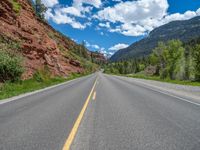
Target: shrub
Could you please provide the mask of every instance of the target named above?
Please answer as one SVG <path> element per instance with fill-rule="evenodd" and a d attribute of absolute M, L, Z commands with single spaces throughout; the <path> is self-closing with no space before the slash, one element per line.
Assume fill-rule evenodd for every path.
<path fill-rule="evenodd" d="M 41 69 L 37 70 L 33 76 L 34 80 L 36 80 L 38 82 L 44 82 L 50 80 L 51 77 L 49 69 L 46 65 L 43 69 Z"/>
<path fill-rule="evenodd" d="M 6 52 L 1 50 L 0 48 L 0 82 L 3 82 L 8 81 L 8 80 L 13 82 L 14 81 L 19 80 L 23 72 L 23 66 L 22 68 L 21 63 L 22 59 L 18 56 L 14 56 L 13 54 L 13 56 Z"/>
<path fill-rule="evenodd" d="M 13 10 L 17 13 L 19 13 L 21 9 L 21 5 L 16 1 L 18 0 L 11 0 Z"/>

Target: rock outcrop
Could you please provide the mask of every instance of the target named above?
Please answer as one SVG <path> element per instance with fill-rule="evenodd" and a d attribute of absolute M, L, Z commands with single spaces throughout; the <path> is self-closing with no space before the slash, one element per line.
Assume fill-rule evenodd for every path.
<path fill-rule="evenodd" d="M 12 0 L 0 0 L 0 35 L 8 38 L 15 41 L 19 42 L 21 51 L 20 52 L 24 57 L 24 63 L 25 71 L 22 78 L 24 79 L 31 78 L 35 72 L 37 70 L 46 66 L 50 69 L 51 74 L 55 76 L 58 75 L 66 76 L 71 73 L 80 73 L 84 71 L 84 69 L 79 61 L 72 58 L 64 56 L 68 53 L 74 48 L 78 45 L 73 41 L 54 30 L 51 26 L 46 23 L 42 21 L 36 16 L 32 7 L 30 3 L 26 0 L 15 0 L 20 6 L 19 12 L 16 12 L 13 7 Z"/>

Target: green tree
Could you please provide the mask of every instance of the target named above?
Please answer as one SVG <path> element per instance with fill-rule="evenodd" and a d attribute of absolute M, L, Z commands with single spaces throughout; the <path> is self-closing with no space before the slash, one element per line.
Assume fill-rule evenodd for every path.
<path fill-rule="evenodd" d="M 185 57 L 184 56 L 184 49 L 182 45 L 182 42 L 178 40 L 172 40 L 167 43 L 167 49 L 165 49 L 164 53 L 166 60 L 167 64 L 166 68 L 167 66 L 167 71 L 170 79 L 176 79 L 176 73 L 181 70 L 180 69 L 181 65 L 183 65 L 184 65 L 184 63 L 182 60 L 182 64 L 180 64 L 181 58 Z"/>
<path fill-rule="evenodd" d="M 196 81 L 200 81 L 200 44 L 197 44 L 193 49 L 193 54 L 195 65 L 194 64 L 195 72 L 195 79 Z"/>
<path fill-rule="evenodd" d="M 44 15 L 48 8 L 40 1 L 42 0 L 36 0 L 35 3 L 35 10 L 36 14 L 40 19 L 44 20 L 45 16 Z"/>
<path fill-rule="evenodd" d="M 157 65 L 159 69 L 159 73 L 161 78 L 163 79 L 167 77 L 166 62 L 166 57 L 164 52 L 168 51 L 167 50 L 167 46 L 162 42 L 159 42 L 157 47 L 153 50 L 153 52 L 151 56 L 151 61 L 152 65 Z"/>

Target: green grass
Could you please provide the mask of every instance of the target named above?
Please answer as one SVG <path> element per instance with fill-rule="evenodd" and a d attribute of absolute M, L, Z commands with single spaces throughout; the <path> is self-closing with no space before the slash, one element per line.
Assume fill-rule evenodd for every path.
<path fill-rule="evenodd" d="M 42 81 L 43 82 L 38 81 L 34 79 L 31 79 L 23 81 L 13 82 L 15 83 L 9 82 L 5 83 L 0 85 L 0 100 L 8 98 L 22 94 L 45 88 L 46 87 L 54 85 L 71 80 L 77 78 L 84 76 L 86 75 L 74 74 L 73 74 L 67 78 L 65 78 L 57 77 Z"/>
<path fill-rule="evenodd" d="M 21 9 L 21 5 L 16 1 L 18 0 L 10 0 L 12 4 L 13 10 L 18 14 L 19 13 Z"/>
<path fill-rule="evenodd" d="M 175 80 L 167 79 L 162 79 L 158 76 L 148 76 L 141 74 L 131 74 L 127 75 L 117 74 L 112 74 L 113 75 L 124 76 L 134 78 L 138 78 L 142 79 L 151 80 L 157 81 L 170 83 L 175 84 L 185 85 L 196 86 L 200 86 L 200 82 L 190 81 L 186 80 L 186 81 Z M 112 73 L 109 73 L 107 74 L 111 74 Z"/>
<path fill-rule="evenodd" d="M 200 86 L 200 82 L 190 81 L 185 80 L 187 81 L 182 80 L 184 81 L 178 80 L 164 79 L 160 79 L 160 77 L 156 76 L 147 76 L 140 74 L 131 74 L 129 75 L 123 75 L 125 76 L 135 78 L 140 78 L 149 80 L 153 80 L 158 81 L 170 83 L 184 85 L 199 86 Z"/>

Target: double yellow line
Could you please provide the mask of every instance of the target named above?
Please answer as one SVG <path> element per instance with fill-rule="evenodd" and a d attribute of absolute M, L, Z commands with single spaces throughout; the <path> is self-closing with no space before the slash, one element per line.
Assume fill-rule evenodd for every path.
<path fill-rule="evenodd" d="M 68 137 L 64 146 L 62 150 L 70 150 L 71 145 L 74 139 L 80 125 L 80 124 L 85 112 L 90 100 L 93 93 L 96 85 L 97 83 L 97 77 L 92 88 L 88 97 L 87 98 L 85 103 L 75 123 Z"/>

